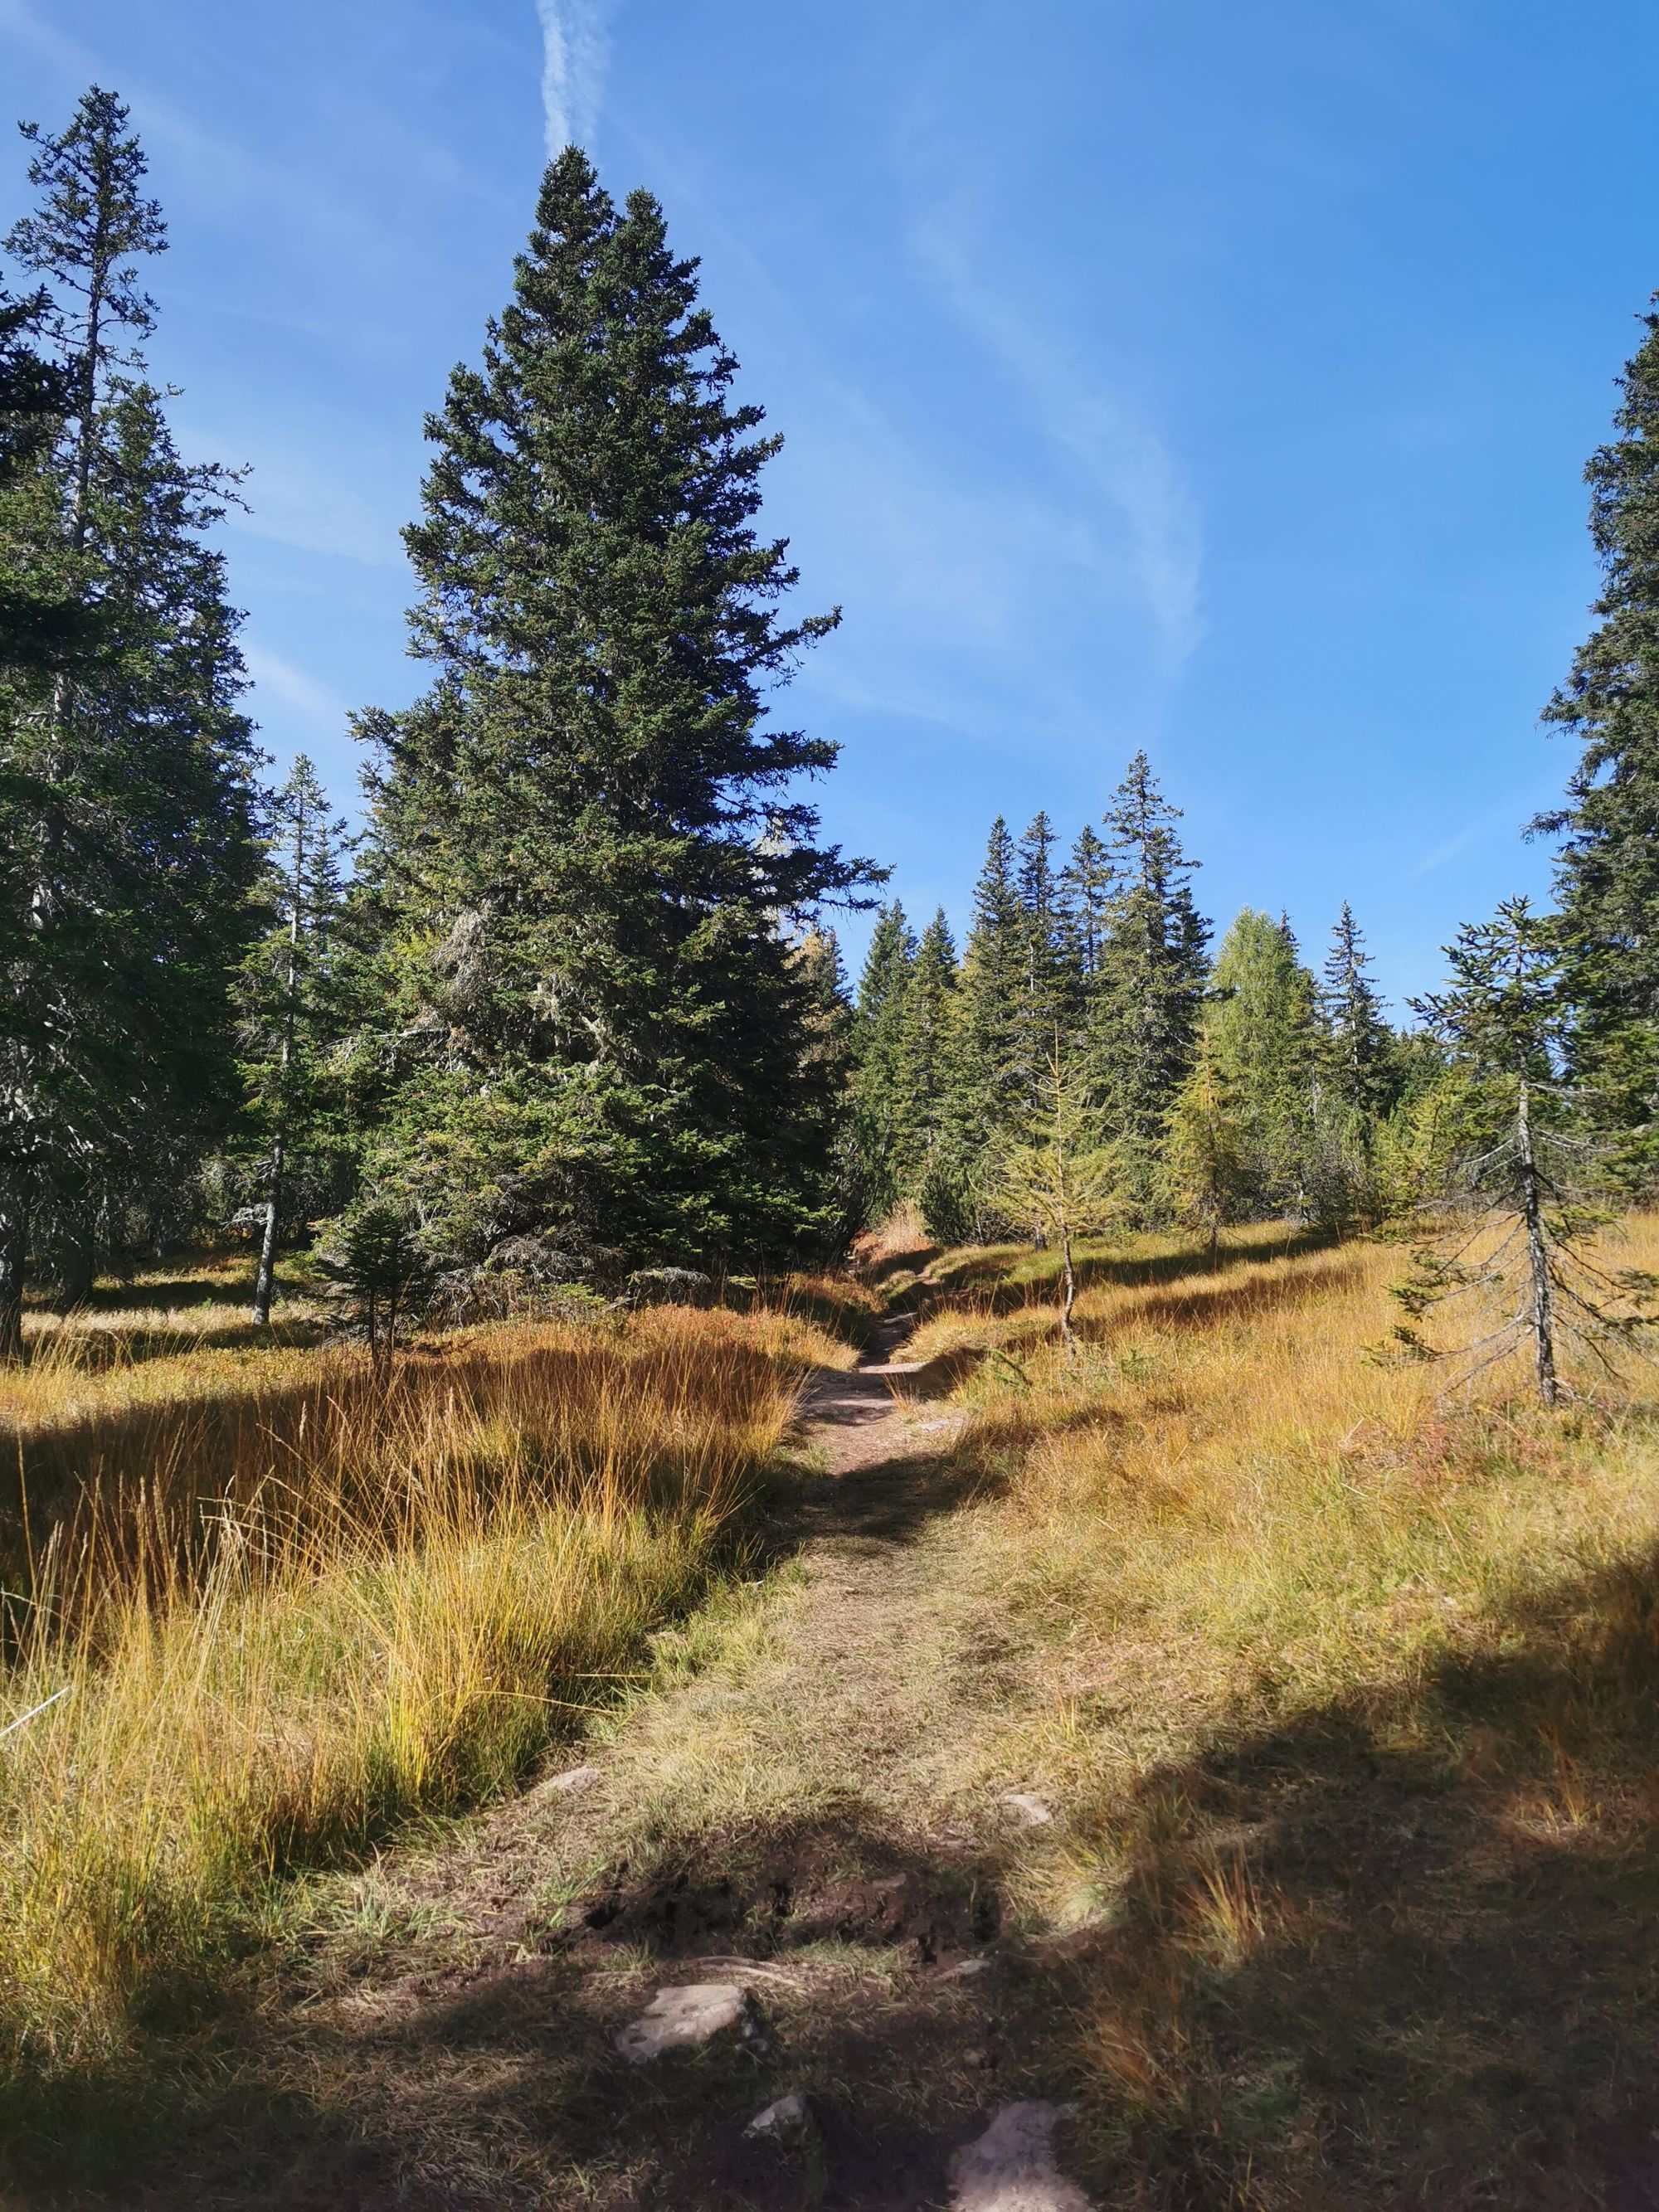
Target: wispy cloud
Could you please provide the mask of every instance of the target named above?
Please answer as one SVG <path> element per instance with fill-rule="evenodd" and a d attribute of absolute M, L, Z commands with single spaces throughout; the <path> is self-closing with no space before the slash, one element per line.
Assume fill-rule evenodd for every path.
<path fill-rule="evenodd" d="M 537 0 L 544 40 L 543 95 L 548 155 L 555 157 L 568 143 L 591 149 L 597 125 L 610 52 L 610 24 L 616 0 Z"/>
<path fill-rule="evenodd" d="M 1200 636 L 1201 531 L 1197 507 L 1164 441 L 1101 375 L 1087 368 L 1065 343 L 1045 333 L 1030 315 L 982 282 L 973 271 L 963 242 L 940 215 L 917 227 L 917 250 L 950 308 L 1025 396 L 1039 430 L 1102 498 L 1123 538 L 1127 576 L 1144 598 L 1170 659 L 1177 665 L 1191 653 Z"/>
<path fill-rule="evenodd" d="M 1512 839 L 1518 825 L 1530 820 L 1538 810 L 1551 804 L 1557 792 L 1553 785 L 1533 785 L 1476 815 L 1448 838 L 1435 846 L 1414 863 L 1410 872 L 1414 878 L 1431 873 L 1471 848 L 1502 833 L 1506 841 Z"/>
<path fill-rule="evenodd" d="M 337 695 L 285 658 L 251 642 L 244 647 L 244 656 L 257 695 L 267 694 L 303 720 L 338 737 L 345 732 L 349 709 Z"/>
<path fill-rule="evenodd" d="M 194 418 L 185 412 L 174 424 L 186 455 L 250 464 L 246 508 L 232 507 L 227 518 L 227 530 L 283 545 L 298 551 L 346 560 L 373 568 L 398 567 L 403 559 L 399 526 L 416 494 L 413 481 L 404 479 L 401 454 L 359 450 L 355 483 L 344 469 L 315 460 L 295 444 Z"/>

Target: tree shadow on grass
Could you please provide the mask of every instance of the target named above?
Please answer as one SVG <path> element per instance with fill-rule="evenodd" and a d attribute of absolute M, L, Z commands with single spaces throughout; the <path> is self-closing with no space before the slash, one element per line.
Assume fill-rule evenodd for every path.
<path fill-rule="evenodd" d="M 1053 2092 L 1068 1988 L 1063 1972 L 1031 1972 L 999 1948 L 1000 1868 L 957 1844 L 892 1834 L 855 1802 L 823 1819 L 693 1838 L 647 1872 L 612 1868 L 565 1918 L 492 1965 L 302 1996 L 286 2019 L 222 2017 L 210 2039 L 199 2034 L 171 2077 L 125 2084 L 125 2171 L 110 2148 L 106 2084 L 81 2110 L 106 2144 L 98 2162 L 61 2130 L 14 2166 L 18 2176 L 160 2206 L 337 2208 L 609 2205 L 727 2212 L 857 2206 L 863 2212 L 915 2212 L 946 2203 L 949 2157 L 1000 2102 Z M 715 1980 L 752 1991 L 755 2029 L 639 2066 L 618 2051 L 616 2037 L 662 1987 Z M 798 2091 L 811 2100 L 816 2148 L 757 2141 L 746 2124 L 776 2098 Z"/>
<path fill-rule="evenodd" d="M 1074 1320 L 1075 1333 L 1083 1341 L 1110 1349 L 1141 1326 L 1200 1328 L 1249 1320 L 1352 1286 L 1363 1272 L 1359 1258 L 1333 1253 L 1317 1269 L 1297 1274 L 1231 1278 L 1224 1273 L 1150 1287 L 1104 1317 L 1079 1310 Z M 1060 1344 L 1060 1328 L 1052 1298 L 1023 1298 L 1002 1305 L 993 1300 L 976 1305 L 975 1314 L 989 1319 L 1024 1314 L 1026 1321 L 996 1346 L 975 1341 L 942 1350 L 908 1380 L 920 1395 L 942 1395 L 987 1363 L 1010 1362 L 1011 1354 Z"/>
<path fill-rule="evenodd" d="M 1290 2205 L 1548 2208 L 1659 2206 L 1659 1551 L 1632 1567 L 1568 1583 L 1481 1625 L 1423 1681 L 1334 1704 L 1280 1727 L 1218 1740 L 1195 1760 L 1149 1776 L 1128 1806 L 1100 1812 L 1101 1860 L 1130 1869 L 1115 1924 L 1088 1943 L 1076 2044 L 1097 2184 L 1109 2202 L 1174 2209 L 1248 2201 Z"/>
<path fill-rule="evenodd" d="M 1107 1253 L 1086 1254 L 1076 1261 L 1075 1273 L 1079 1292 L 1092 1288 L 1149 1288 L 1190 1281 L 1215 1281 L 1240 1268 L 1336 1249 L 1342 1241 L 1331 1231 L 1313 1227 L 1289 1230 L 1274 1224 L 1257 1232 L 1243 1232 L 1250 1241 L 1223 1246 L 1212 1265 L 1206 1249 L 1194 1246 L 1145 1256 Z M 1011 1255 L 1006 1247 L 972 1253 L 932 1273 L 921 1293 L 921 1315 L 925 1320 L 965 1301 L 978 1311 L 996 1316 L 1052 1302 L 1058 1291 L 1059 1255 L 1027 1255 L 1025 1265 L 1041 1264 L 1041 1271 L 1010 1279 Z"/>
<path fill-rule="evenodd" d="M 33 1357 L 47 1358 L 60 1371 L 91 1376 L 192 1353 L 223 1350 L 313 1349 L 325 1342 L 330 1332 L 321 1322 L 278 1319 L 263 1328 L 247 1320 L 202 1328 L 160 1323 L 151 1326 L 75 1328 L 72 1321 L 60 1332 L 30 1336 Z"/>

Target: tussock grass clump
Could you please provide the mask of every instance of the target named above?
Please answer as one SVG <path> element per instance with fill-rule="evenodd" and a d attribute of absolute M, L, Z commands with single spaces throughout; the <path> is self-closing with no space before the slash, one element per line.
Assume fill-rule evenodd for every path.
<path fill-rule="evenodd" d="M 17 1420 L 14 1496 L 6 1518 L 9 1668 L 0 1723 L 64 1692 L 0 1744 L 0 2063 L 57 2070 L 110 2051 L 133 2013 L 261 1919 L 274 1876 L 353 1850 L 415 1808 L 453 1808 L 502 1787 L 634 1663 L 645 1632 L 692 1597 L 783 1434 L 793 1407 L 794 1323 L 662 1308 L 611 1331 L 547 1326 L 503 1328 L 410 1353 L 385 1378 L 356 1350 L 270 1355 L 214 1390 L 87 1404 L 66 1393 L 67 1419 Z"/>

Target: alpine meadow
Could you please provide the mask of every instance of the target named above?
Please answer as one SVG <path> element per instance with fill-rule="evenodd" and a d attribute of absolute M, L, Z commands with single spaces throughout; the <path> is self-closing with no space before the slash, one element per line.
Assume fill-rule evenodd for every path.
<path fill-rule="evenodd" d="M 1659 312 L 1645 312 L 1586 480 L 1600 596 L 1542 713 L 1558 799 L 1504 817 L 1518 886 L 1454 918 L 1432 978 L 1395 998 L 1363 878 L 1309 919 L 1301 883 L 1208 913 L 1219 801 L 1162 728 L 1201 632 L 1180 610 L 1179 503 L 1157 457 L 1103 460 L 1115 413 L 988 304 L 931 231 L 913 251 L 998 354 L 1000 396 L 1037 391 L 1073 479 L 1130 524 L 1163 598 L 1133 641 L 1151 704 L 1090 696 L 1090 819 L 1045 746 L 1025 741 L 979 861 L 978 756 L 920 662 L 900 722 L 940 765 L 939 823 L 973 804 L 952 912 L 891 806 L 843 846 L 861 726 L 823 546 L 777 533 L 839 466 L 775 431 L 704 299 L 750 247 L 690 258 L 659 201 L 589 157 L 613 15 L 544 4 L 550 161 L 510 270 L 474 246 L 497 304 L 444 382 L 412 295 L 407 331 L 361 315 L 363 359 L 426 362 L 423 474 L 401 542 L 409 683 L 335 717 L 360 775 L 260 732 L 273 657 L 239 604 L 262 479 L 203 427 L 228 418 L 256 318 L 216 359 L 222 392 L 179 387 L 162 186 L 210 159 L 185 107 L 93 86 L 54 124 L 24 123 L 0 272 L 0 2196 L 9 2205 L 727 2212 L 1478 2212 L 1659 2207 Z M 767 380 L 848 415 L 871 471 L 891 456 L 887 419 L 799 335 L 835 321 L 803 228 Z M 1262 761 L 1240 836 L 1264 881 L 1313 803 Z M 709 181 L 640 126 L 620 146 L 718 240 Z M 939 571 L 982 633 L 1038 662 L 965 554 Z M 888 500 L 846 491 L 869 544 L 924 541 L 897 468 Z M 1017 566 L 1041 530 L 977 425 Z M 1384 866 L 1437 895 L 1480 828 Z M 270 276 L 269 324 L 300 362 L 315 307 Z M 314 189 L 295 234 L 361 252 L 354 226 Z M 1091 592 L 1132 597 L 1134 566 L 1088 556 Z M 257 119 L 227 192 L 264 191 Z M 495 192 L 442 173 L 468 225 Z M 958 362 L 928 364 L 945 416 Z"/>

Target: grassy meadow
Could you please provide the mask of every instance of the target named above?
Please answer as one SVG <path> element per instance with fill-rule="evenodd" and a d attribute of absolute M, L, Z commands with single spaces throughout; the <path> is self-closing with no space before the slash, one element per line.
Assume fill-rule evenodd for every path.
<path fill-rule="evenodd" d="M 1522 1361 L 1449 1393 L 1443 1367 L 1377 1364 L 1403 1253 L 1267 1225 L 1231 1232 L 1215 1262 L 1176 1237 L 1142 1237 L 1085 1253 L 1074 1360 L 1059 1340 L 1054 1256 L 1017 1246 L 936 1253 L 904 1222 L 862 1246 L 856 1269 L 712 1308 L 456 1330 L 422 1340 L 386 1379 L 297 1312 L 283 1340 L 255 1344 L 211 1275 L 40 1331 L 44 1356 L 8 1383 L 6 1718 L 68 1691 L 0 1745 L 0 2010 L 7 2069 L 47 2124 L 31 2172 L 69 2170 L 76 2081 L 189 2080 L 190 2154 L 234 2205 L 290 2202 L 284 2142 L 373 2143 L 392 2186 L 418 2172 L 441 2201 L 573 2205 L 683 2182 L 699 2204 L 794 2203 L 744 2180 L 742 2124 L 768 2096 L 804 2089 L 837 2157 L 944 2156 L 1010 2095 L 1071 2100 L 1065 2159 L 1101 2208 L 1612 2205 L 1650 2201 L 1650 2084 L 1659 2057 L 1658 1425 L 1646 1370 L 1544 1413 Z M 732 1916 L 703 1942 L 759 1974 L 774 2042 L 646 2079 L 615 2058 L 613 2032 L 660 1981 L 697 1976 L 650 1915 L 688 1882 Z M 756 1577 L 750 1548 L 805 1373 L 849 1365 L 883 1310 L 916 1317 L 881 1461 L 811 1476 Z M 792 1936 L 773 1911 L 778 1885 L 886 1896 L 897 1870 L 918 1927 L 968 1896 L 996 1898 L 983 1978 L 955 1982 L 893 1936 Z M 529 1800 L 460 1831 L 428 1819 L 507 1796 L 547 1759 L 599 1760 L 605 1782 L 567 1830 Z M 532 1978 L 499 1935 L 495 1847 L 507 1851 Z M 247 2100 L 266 2100 L 265 2180 L 236 2181 Z M 1012 1789 L 1054 1808 L 1052 1823 L 1010 1832 L 996 1808 Z M 1655 1266 L 1659 1221 L 1617 1231 L 1620 1266 Z M 614 1924 L 583 1919 L 589 1893 L 623 1900 Z M 200 1992 L 237 1988 L 220 2027 Z"/>
<path fill-rule="evenodd" d="M 1056 1340 L 1052 1262 L 1019 1249 L 941 1255 L 920 1280 L 924 1321 L 911 1346 L 970 1412 L 960 1449 L 985 1485 L 963 1571 L 999 1598 L 1009 1638 L 1030 1647 L 1027 1688 L 987 1741 L 984 1764 L 1066 1807 L 1064 1831 L 1021 1855 L 1009 1878 L 1028 1927 L 1055 1941 L 1083 2140 L 1111 2203 L 1644 2203 L 1656 2168 L 1644 2113 L 1659 2040 L 1652 1911 L 1659 1901 L 1659 1389 L 1639 1364 L 1620 1387 L 1589 1375 L 1568 1411 L 1543 1413 L 1522 1359 L 1448 1395 L 1442 1366 L 1375 1364 L 1404 1255 L 1384 1244 L 1327 1246 L 1262 1228 L 1234 1232 L 1214 1272 L 1181 1244 L 1152 1239 L 1093 1256 L 1078 1311 L 1082 1357 L 1067 1362 Z M 1659 1222 L 1638 1219 L 1613 1237 L 1620 1267 L 1655 1267 Z"/>
<path fill-rule="evenodd" d="M 5 1668 L 0 1749 L 0 2067 L 27 2077 L 61 2073 L 117 2054 L 133 2020 L 271 1924 L 288 1873 L 357 1854 L 410 1815 L 462 1807 L 503 1790 L 629 1675 L 647 1632 L 693 1601 L 740 1534 L 789 1421 L 803 1365 L 850 1362 L 853 1349 L 810 1316 L 858 1318 L 856 1291 L 803 1283 L 789 1308 L 650 1310 L 606 1323 L 504 1325 L 425 1339 L 380 1376 L 358 1348 L 325 1343 L 306 1313 L 256 1342 L 228 1267 L 135 1287 L 70 1320 L 32 1316 L 33 1363 L 0 1379 L 0 1544 Z"/>

